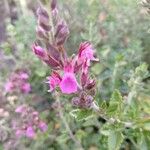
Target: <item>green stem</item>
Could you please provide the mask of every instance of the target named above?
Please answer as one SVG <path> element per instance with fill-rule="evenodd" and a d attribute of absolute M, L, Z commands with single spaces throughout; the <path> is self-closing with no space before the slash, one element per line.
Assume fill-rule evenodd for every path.
<path fill-rule="evenodd" d="M 67 122 L 65 116 L 63 112 L 63 109 L 62 109 L 59 97 L 59 94 L 55 92 L 55 97 L 58 104 L 58 107 L 59 115 L 62 121 L 65 126 L 66 130 L 68 133 L 73 142 L 81 149 L 78 150 L 84 150 L 80 142 L 80 141 L 77 140 L 71 130 L 68 123 Z"/>

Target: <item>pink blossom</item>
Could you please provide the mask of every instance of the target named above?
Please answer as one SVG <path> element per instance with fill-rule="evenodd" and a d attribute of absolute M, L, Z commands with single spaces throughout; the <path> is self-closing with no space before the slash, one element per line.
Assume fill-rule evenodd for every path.
<path fill-rule="evenodd" d="M 61 78 L 57 72 L 53 72 L 51 76 L 48 77 L 48 81 L 50 89 L 49 92 L 52 92 L 56 87 L 57 86 L 58 86 L 61 81 Z"/>
<path fill-rule="evenodd" d="M 9 83 L 8 81 L 5 85 L 5 91 L 8 92 L 12 92 L 12 91 L 14 87 L 13 83 L 9 81 Z"/>
<path fill-rule="evenodd" d="M 25 105 L 21 105 L 17 107 L 15 111 L 17 113 L 22 113 L 26 111 L 26 106 Z"/>
<path fill-rule="evenodd" d="M 69 94 L 77 92 L 78 84 L 74 73 L 66 72 L 64 75 L 60 84 L 60 88 L 62 92 L 62 93 Z"/>
<path fill-rule="evenodd" d="M 16 137 L 19 138 L 23 136 L 24 135 L 24 131 L 22 130 L 20 130 L 18 129 L 15 134 L 16 134 Z"/>
<path fill-rule="evenodd" d="M 31 87 L 29 83 L 23 83 L 23 85 L 21 87 L 21 91 L 24 93 L 29 93 L 31 91 Z"/>
<path fill-rule="evenodd" d="M 45 123 L 41 121 L 39 124 L 39 127 L 42 132 L 45 132 L 48 128 L 46 124 L 47 123 Z"/>
<path fill-rule="evenodd" d="M 20 78 L 25 80 L 29 78 L 29 75 L 27 73 L 23 72 L 20 73 Z"/>
<path fill-rule="evenodd" d="M 28 128 L 27 126 L 26 132 L 26 136 L 30 138 L 34 138 L 35 136 L 35 132 L 33 128 L 34 127 L 29 126 Z"/>
<path fill-rule="evenodd" d="M 99 60 L 94 57 L 94 51 L 92 46 L 93 45 L 88 42 L 83 42 L 85 43 L 81 43 L 79 48 L 78 57 L 83 61 L 87 60 L 90 61 L 91 60 L 96 61 Z"/>

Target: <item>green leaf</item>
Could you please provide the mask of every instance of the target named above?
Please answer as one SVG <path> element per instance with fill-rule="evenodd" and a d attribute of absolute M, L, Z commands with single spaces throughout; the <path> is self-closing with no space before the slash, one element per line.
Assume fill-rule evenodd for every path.
<path fill-rule="evenodd" d="M 121 93 L 117 90 L 115 90 L 112 95 L 110 101 L 112 102 L 116 101 L 114 102 L 122 102 L 122 98 Z"/>
<path fill-rule="evenodd" d="M 139 145 L 139 149 L 144 150 L 148 150 L 148 146 L 145 138 L 142 134 L 139 138 L 139 142 L 138 140 Z"/>
<path fill-rule="evenodd" d="M 111 150 L 118 150 L 120 148 L 121 144 L 122 143 L 124 138 L 121 132 L 117 131 L 111 131 L 109 132 L 108 141 L 108 149 Z"/>
<path fill-rule="evenodd" d="M 84 120 L 86 120 L 92 117 L 93 115 L 93 114 L 92 110 L 82 109 L 77 109 L 72 111 L 69 113 L 79 121 Z"/>
<path fill-rule="evenodd" d="M 110 115 L 113 116 L 111 115 L 121 114 L 122 110 L 122 103 L 123 105 L 122 97 L 119 91 L 117 90 L 115 90 L 112 95 L 110 100 L 108 110 L 107 110 L 109 115 Z"/>

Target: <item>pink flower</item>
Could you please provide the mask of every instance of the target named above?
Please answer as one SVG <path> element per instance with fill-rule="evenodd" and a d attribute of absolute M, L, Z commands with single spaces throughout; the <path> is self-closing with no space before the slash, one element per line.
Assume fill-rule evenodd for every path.
<path fill-rule="evenodd" d="M 49 88 L 50 86 L 49 92 L 52 92 L 56 87 L 57 86 L 58 86 L 61 81 L 61 78 L 57 72 L 53 72 L 51 76 L 48 77 L 48 82 L 46 83 L 49 83 Z"/>
<path fill-rule="evenodd" d="M 83 42 L 85 43 L 81 43 L 79 48 L 78 57 L 79 58 L 84 62 L 86 60 L 91 61 L 91 60 L 95 61 L 99 60 L 95 58 L 94 55 L 94 51 L 92 46 L 93 45 L 88 42 Z"/>
<path fill-rule="evenodd" d="M 42 132 L 45 132 L 48 128 L 46 124 L 47 123 L 45 123 L 41 121 L 39 124 L 39 127 Z"/>
<path fill-rule="evenodd" d="M 23 83 L 23 85 L 21 87 L 21 91 L 24 93 L 29 93 L 31 91 L 31 87 L 29 83 Z"/>
<path fill-rule="evenodd" d="M 62 93 L 69 94 L 77 92 L 78 84 L 74 73 L 66 72 L 64 75 L 60 84 L 60 88 L 62 92 Z"/>
<path fill-rule="evenodd" d="M 27 73 L 23 72 L 21 72 L 20 75 L 20 79 L 24 79 L 25 80 L 29 78 L 29 75 Z"/>
<path fill-rule="evenodd" d="M 9 81 L 9 83 L 8 81 L 5 85 L 5 91 L 8 92 L 12 92 L 12 91 L 14 87 L 13 83 Z"/>
<path fill-rule="evenodd" d="M 17 113 L 24 113 L 26 110 L 26 106 L 25 105 L 21 105 L 17 107 L 15 111 Z"/>
<path fill-rule="evenodd" d="M 23 136 L 24 135 L 24 131 L 19 129 L 18 129 L 15 134 L 16 134 L 16 137 L 19 138 Z"/>
<path fill-rule="evenodd" d="M 29 126 L 28 128 L 27 126 L 26 132 L 26 136 L 30 138 L 34 138 L 35 136 L 35 132 L 33 128 L 34 127 Z"/>
<path fill-rule="evenodd" d="M 66 63 L 64 67 L 64 75 L 60 84 L 60 88 L 62 92 L 62 93 L 69 94 L 77 92 L 77 90 L 79 86 L 79 85 L 76 79 L 74 71 L 75 61 L 73 60 L 69 60 L 71 61 L 66 61 Z"/>

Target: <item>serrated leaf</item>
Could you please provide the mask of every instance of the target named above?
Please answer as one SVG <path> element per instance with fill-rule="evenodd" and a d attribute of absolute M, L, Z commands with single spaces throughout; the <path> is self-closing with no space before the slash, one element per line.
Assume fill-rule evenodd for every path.
<path fill-rule="evenodd" d="M 115 102 L 113 101 L 120 102 L 122 101 L 122 97 L 119 91 L 117 90 L 115 90 L 112 95 L 110 101 Z"/>
<path fill-rule="evenodd" d="M 124 138 L 121 132 L 117 131 L 111 131 L 109 132 L 108 141 L 108 149 L 111 150 L 118 150 L 120 148 L 121 144 L 122 143 Z"/>
<path fill-rule="evenodd" d="M 122 110 L 122 103 L 123 105 L 122 97 L 119 91 L 117 90 L 115 90 L 112 95 L 110 100 L 108 110 L 107 110 L 109 115 L 112 115 L 110 116 L 117 114 L 121 114 Z"/>
<path fill-rule="evenodd" d="M 84 120 L 85 120 L 93 116 L 93 114 L 92 110 L 82 109 L 77 109 L 72 111 L 69 113 L 79 121 Z"/>

